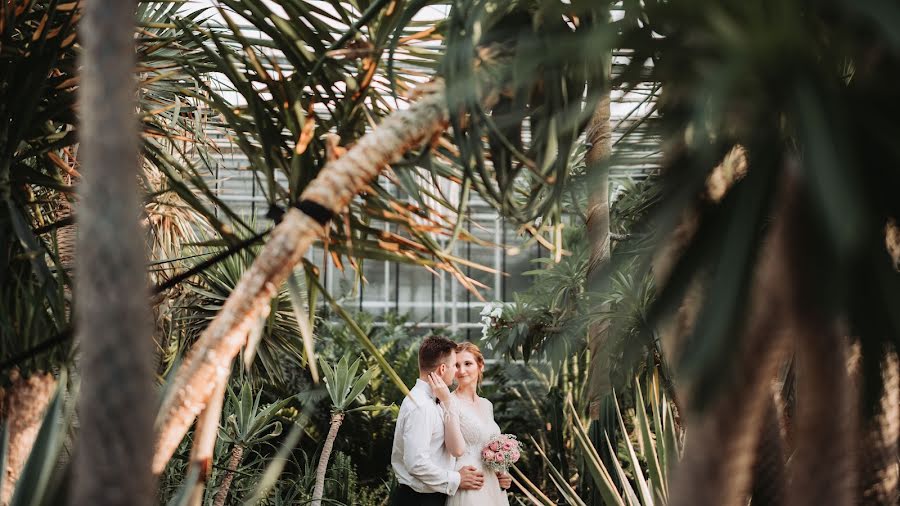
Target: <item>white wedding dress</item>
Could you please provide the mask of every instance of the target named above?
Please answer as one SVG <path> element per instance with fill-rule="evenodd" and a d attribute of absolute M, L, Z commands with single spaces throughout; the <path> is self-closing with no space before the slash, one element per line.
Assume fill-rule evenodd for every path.
<path fill-rule="evenodd" d="M 482 464 L 481 452 L 486 442 L 501 432 L 499 427 L 494 420 L 492 404 L 487 399 L 477 398 L 477 407 L 459 398 L 454 394 L 454 402 L 458 405 L 461 432 L 466 445 L 465 453 L 456 460 L 456 470 L 460 469 L 465 466 L 474 466 L 484 473 L 484 482 L 482 488 L 478 490 L 459 490 L 448 499 L 447 506 L 505 506 L 509 505 L 506 491 L 500 487 L 495 472 L 485 469 Z"/>

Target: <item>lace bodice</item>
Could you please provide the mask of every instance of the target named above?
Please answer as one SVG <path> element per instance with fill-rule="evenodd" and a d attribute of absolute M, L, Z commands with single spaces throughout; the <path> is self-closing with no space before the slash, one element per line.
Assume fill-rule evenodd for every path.
<path fill-rule="evenodd" d="M 473 466 L 481 470 L 484 474 L 484 484 L 480 490 L 459 490 L 447 500 L 447 506 L 509 506 L 508 498 L 505 491 L 500 488 L 497 477 L 494 472 L 486 471 L 481 462 L 481 451 L 487 441 L 500 433 L 500 428 L 494 420 L 492 404 L 488 400 L 479 398 L 477 406 L 466 402 L 454 394 L 454 407 L 458 408 L 460 428 L 465 444 L 465 452 L 457 461 L 456 469 L 466 466 Z"/>
<path fill-rule="evenodd" d="M 493 412 L 491 403 L 485 399 L 479 398 L 477 407 L 460 399 L 455 399 L 459 407 L 460 429 L 466 444 L 466 454 L 463 458 L 473 455 L 480 460 L 480 454 L 486 442 L 494 436 L 500 434 L 500 429 L 493 418 Z"/>

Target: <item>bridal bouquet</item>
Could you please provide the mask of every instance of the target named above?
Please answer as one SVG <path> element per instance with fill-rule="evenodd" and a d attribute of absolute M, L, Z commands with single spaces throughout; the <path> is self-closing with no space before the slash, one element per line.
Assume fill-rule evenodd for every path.
<path fill-rule="evenodd" d="M 481 453 L 482 461 L 487 469 L 497 472 L 508 472 L 510 466 L 519 460 L 520 456 L 520 444 L 515 435 L 507 434 L 500 434 L 488 441 L 485 445 Z"/>

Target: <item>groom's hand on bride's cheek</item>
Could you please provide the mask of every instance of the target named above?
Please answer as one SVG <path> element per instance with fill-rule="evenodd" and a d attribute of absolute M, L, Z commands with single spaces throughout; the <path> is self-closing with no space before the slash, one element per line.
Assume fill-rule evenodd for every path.
<path fill-rule="evenodd" d="M 497 475 L 500 487 L 504 489 L 510 488 L 512 483 L 512 476 L 506 473 L 498 472 Z"/>
<path fill-rule="evenodd" d="M 477 490 L 482 487 L 484 478 L 483 474 L 477 470 L 474 466 L 466 466 L 460 469 L 460 473 L 461 479 L 459 487 L 464 490 Z"/>

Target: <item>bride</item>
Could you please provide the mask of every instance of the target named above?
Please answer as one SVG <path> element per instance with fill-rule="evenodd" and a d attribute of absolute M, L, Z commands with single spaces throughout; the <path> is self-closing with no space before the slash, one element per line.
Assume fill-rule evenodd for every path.
<path fill-rule="evenodd" d="M 493 408 L 491 402 L 477 395 L 477 390 L 483 377 L 484 359 L 478 347 L 470 342 L 462 342 L 457 347 L 456 380 L 459 386 L 452 394 L 438 375 L 431 375 L 428 379 L 437 397 L 444 406 L 445 444 L 451 454 L 458 457 L 455 464 L 457 470 L 465 466 L 474 466 L 484 474 L 483 486 L 476 490 L 460 490 L 448 499 L 447 506 L 509 506 L 505 489 L 511 485 L 511 477 L 507 474 L 495 474 L 482 465 L 481 452 L 487 441 L 501 432 L 493 417 Z"/>

